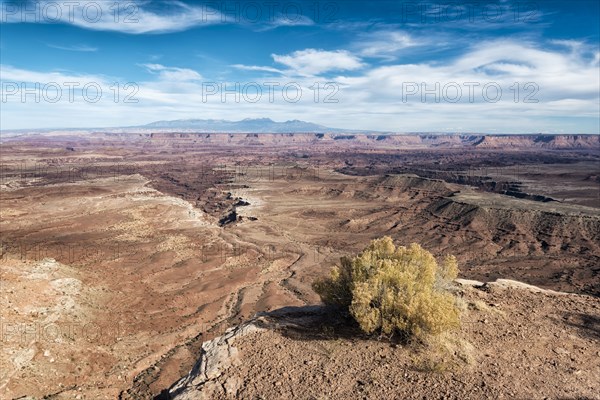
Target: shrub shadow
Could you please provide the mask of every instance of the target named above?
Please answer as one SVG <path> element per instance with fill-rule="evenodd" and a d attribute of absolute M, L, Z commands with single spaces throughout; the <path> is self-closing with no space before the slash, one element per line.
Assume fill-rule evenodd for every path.
<path fill-rule="evenodd" d="M 380 337 L 376 335 L 368 335 L 363 332 L 356 321 L 352 318 L 348 312 L 338 308 L 322 305 L 313 305 L 311 306 L 285 307 L 268 312 L 257 314 L 258 319 L 256 324 L 264 328 L 275 330 L 287 338 L 303 341 L 317 341 L 342 339 L 353 341 L 361 340 L 368 341 L 387 341 L 393 344 L 406 344 L 406 339 L 398 334 L 391 337 Z"/>
<path fill-rule="evenodd" d="M 577 329 L 580 335 L 586 338 L 598 341 L 600 341 L 600 316 L 581 313 L 566 313 L 563 317 L 561 322 L 568 326 L 572 327 Z"/>

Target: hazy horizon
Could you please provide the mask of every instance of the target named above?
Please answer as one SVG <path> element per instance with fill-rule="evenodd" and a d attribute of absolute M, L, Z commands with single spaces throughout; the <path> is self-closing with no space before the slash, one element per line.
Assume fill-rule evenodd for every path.
<path fill-rule="evenodd" d="M 195 121 L 199 119 L 182 119 L 180 120 L 154 121 L 146 124 L 133 126 L 113 126 L 91 127 L 73 127 L 69 128 L 63 127 L 31 128 L 9 129 L 0 129 L 0 132 L 10 133 L 14 132 L 23 133 L 31 132 L 35 133 L 42 132 L 81 131 L 87 133 L 95 131 L 121 130 L 163 132 L 178 132 L 182 131 L 188 133 L 225 133 L 240 134 L 249 133 L 278 134 L 289 133 L 280 131 L 254 130 L 211 130 L 189 127 L 177 127 L 173 128 L 163 127 L 154 127 L 148 126 L 158 122 L 176 122 Z M 600 132 L 508 132 L 461 131 L 380 131 L 372 129 L 366 130 L 362 130 L 350 129 L 320 125 L 321 128 L 333 134 L 341 134 L 345 133 L 358 134 L 370 134 L 368 133 L 387 135 L 418 135 L 422 134 L 445 135 L 600 135 Z M 306 134 L 313 133 L 322 133 L 321 130 L 317 131 L 308 129 L 289 132 L 290 133 Z M 282 121 L 271 121 L 276 124 L 283 124 L 287 122 L 296 121 L 308 124 L 314 124 L 309 121 L 292 120 Z M 222 120 L 220 121 L 231 123 L 239 123 L 244 121 Z"/>

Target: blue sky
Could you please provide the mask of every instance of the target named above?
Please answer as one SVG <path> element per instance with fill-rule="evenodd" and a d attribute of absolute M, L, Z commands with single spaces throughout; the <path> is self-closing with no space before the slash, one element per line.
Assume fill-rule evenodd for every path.
<path fill-rule="evenodd" d="M 132 126 L 159 120 L 195 118 L 216 119 L 271 118 L 278 121 L 299 119 L 340 128 L 408 132 L 417 131 L 515 133 L 525 132 L 598 133 L 600 108 L 599 1 L 593 0 L 528 2 L 524 1 L 369 1 L 215 1 L 79 0 L 1 1 L 0 29 L 1 129 Z"/>

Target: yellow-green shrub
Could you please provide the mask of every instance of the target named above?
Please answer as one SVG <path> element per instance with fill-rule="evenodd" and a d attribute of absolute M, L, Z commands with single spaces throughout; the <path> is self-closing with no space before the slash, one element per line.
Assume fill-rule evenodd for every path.
<path fill-rule="evenodd" d="M 360 254 L 352 258 L 346 257 L 341 258 L 341 265 L 333 268 L 329 277 L 315 281 L 313 287 L 324 303 L 341 306 L 348 309 L 363 331 L 370 334 L 377 331 L 389 335 L 395 332 L 402 332 L 410 335 L 437 334 L 459 325 L 459 312 L 453 295 L 446 290 L 459 273 L 455 257 L 449 256 L 439 265 L 431 253 L 414 243 L 407 247 L 395 247 L 390 236 L 372 241 Z"/>

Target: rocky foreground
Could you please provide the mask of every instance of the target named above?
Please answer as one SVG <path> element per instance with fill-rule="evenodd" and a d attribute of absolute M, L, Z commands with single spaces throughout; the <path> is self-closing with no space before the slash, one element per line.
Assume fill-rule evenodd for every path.
<path fill-rule="evenodd" d="M 225 335 L 204 343 L 199 360 L 190 373 L 172 386 L 167 396 L 178 400 L 243 398 L 248 399 L 486 399 L 496 398 L 527 399 L 599 399 L 600 388 L 600 301 L 594 297 L 549 291 L 515 281 L 501 280 L 485 284 L 474 281 L 458 280 L 457 294 L 463 309 L 461 330 L 427 345 L 363 337 L 349 322 L 321 307 L 290 307 L 259 315 L 246 323 L 227 331 Z"/>

